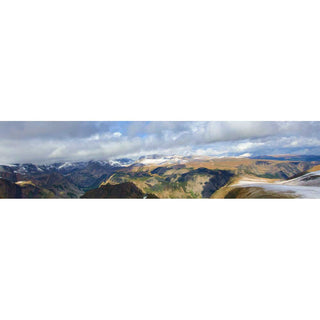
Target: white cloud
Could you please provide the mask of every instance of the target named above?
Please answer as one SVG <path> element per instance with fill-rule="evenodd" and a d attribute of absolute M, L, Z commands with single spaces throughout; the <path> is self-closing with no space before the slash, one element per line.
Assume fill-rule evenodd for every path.
<path fill-rule="evenodd" d="M 242 158 L 251 157 L 252 155 L 252 153 L 245 153 L 240 155 L 237 157 Z"/>
<path fill-rule="evenodd" d="M 243 142 L 238 144 L 235 148 L 235 150 L 240 152 L 252 149 L 253 148 L 264 145 L 264 143 L 262 142 L 254 142 L 246 141 L 248 142 Z"/>
<path fill-rule="evenodd" d="M 136 156 L 155 153 L 191 155 L 189 154 L 224 156 L 224 155 L 261 154 L 296 152 L 312 153 L 320 151 L 320 122 L 197 122 L 132 122 L 128 123 L 116 122 L 0 122 L 0 163 L 17 162 L 39 162 L 69 160 L 87 160 L 94 159 L 99 160 L 129 156 Z"/>

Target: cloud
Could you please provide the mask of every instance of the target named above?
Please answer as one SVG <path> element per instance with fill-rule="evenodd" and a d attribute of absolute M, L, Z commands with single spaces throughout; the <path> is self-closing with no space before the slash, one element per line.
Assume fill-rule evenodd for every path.
<path fill-rule="evenodd" d="M 25 162 L 50 162 L 68 160 L 77 161 L 94 159 L 98 160 L 129 156 L 134 157 L 153 153 L 190 155 L 195 154 L 222 156 L 226 155 L 257 154 L 288 153 L 320 153 L 320 122 L 222 122 L 193 121 L 183 122 L 176 121 L 168 122 L 161 121 L 145 122 L 100 122 L 0 122 L 0 163 Z"/>
<path fill-rule="evenodd" d="M 0 137 L 12 140 L 18 139 L 23 140 L 36 138 L 49 139 L 57 139 L 76 138 L 87 137 L 96 133 L 109 130 L 109 129 L 112 124 L 111 122 L 95 122 L 61 121 L 29 121 L 13 122 L 7 121 L 9 122 L 0 122 Z"/>

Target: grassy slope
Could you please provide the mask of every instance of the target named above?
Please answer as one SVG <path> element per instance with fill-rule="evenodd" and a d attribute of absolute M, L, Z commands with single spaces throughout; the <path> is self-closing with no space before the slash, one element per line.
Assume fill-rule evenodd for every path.
<path fill-rule="evenodd" d="M 320 165 L 317 165 L 313 167 L 308 170 L 307 171 L 307 172 L 311 172 L 318 171 L 320 170 Z"/>
<path fill-rule="evenodd" d="M 201 198 L 203 187 L 210 178 L 208 175 L 197 175 L 184 182 L 179 181 L 179 177 L 188 172 L 201 168 L 206 168 L 212 170 L 227 170 L 236 174 L 228 183 L 228 184 L 215 192 L 210 198 L 223 198 L 231 191 L 232 185 L 237 183 L 238 179 L 244 176 L 249 177 L 256 177 L 263 178 L 267 181 L 271 182 L 277 179 L 285 179 L 299 173 L 312 168 L 312 164 L 307 162 L 253 159 L 241 158 L 230 158 L 212 159 L 208 158 L 204 160 L 193 160 L 187 163 L 185 168 L 175 169 L 176 165 L 151 165 L 139 167 L 135 167 L 116 173 L 106 181 L 113 184 L 130 181 L 136 184 L 142 190 L 147 193 L 153 193 L 162 198 Z M 151 172 L 155 170 L 161 174 Z M 158 170 L 162 168 L 165 170 Z"/>

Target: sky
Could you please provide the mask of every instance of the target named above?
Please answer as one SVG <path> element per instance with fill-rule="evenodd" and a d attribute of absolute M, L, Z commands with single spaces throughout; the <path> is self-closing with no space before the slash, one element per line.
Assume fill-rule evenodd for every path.
<path fill-rule="evenodd" d="M 311 122 L 283 121 L 207 121 L 146 121 L 142 122 L 134 121 L 110 122 L 92 121 L 88 122 L 80 121 L 49 122 L 43 121 L 34 122 L 30 121 L 25 122 L 21 121 L 17 122 L 0 122 L 0 164 L 17 163 L 49 163 L 63 161 L 107 160 L 127 157 L 133 159 L 154 154 L 169 155 L 205 155 L 218 157 L 229 156 L 250 156 L 284 154 L 305 154 L 320 155 L 320 121 Z"/>

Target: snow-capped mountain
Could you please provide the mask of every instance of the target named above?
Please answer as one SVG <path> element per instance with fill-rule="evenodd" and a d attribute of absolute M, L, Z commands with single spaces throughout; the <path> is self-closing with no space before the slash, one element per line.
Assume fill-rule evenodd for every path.
<path fill-rule="evenodd" d="M 174 156 L 151 155 L 153 156 L 147 156 L 141 157 L 134 163 L 136 164 L 149 165 L 153 165 L 172 164 L 183 164 L 187 162 L 188 160 L 187 161 L 186 157 L 173 155 Z"/>
<path fill-rule="evenodd" d="M 230 158 L 221 158 L 198 155 L 193 156 L 163 155 L 147 155 L 134 160 L 126 158 L 77 162 L 67 161 L 48 164 L 35 164 L 29 163 L 0 165 L 0 197 L 77 198 L 91 190 L 99 190 L 100 186 L 110 183 L 114 185 L 130 182 L 136 184 L 146 194 L 154 194 L 158 197 L 192 197 L 223 197 L 230 198 L 234 197 L 257 198 L 320 198 L 320 161 L 295 161 L 268 159 L 254 159 L 238 157 Z"/>
<path fill-rule="evenodd" d="M 71 172 L 75 170 L 83 169 L 90 165 L 91 167 L 95 165 L 101 167 L 101 166 L 110 167 L 123 167 L 128 166 L 134 163 L 134 160 L 123 158 L 125 159 L 109 160 L 99 160 L 95 161 L 95 160 L 83 162 L 74 162 L 68 161 L 64 162 L 60 162 L 49 164 L 36 165 L 31 163 L 15 164 L 8 164 L 0 165 L 0 172 L 9 172 L 19 174 L 27 174 L 42 173 L 57 172 L 66 173 Z"/>

